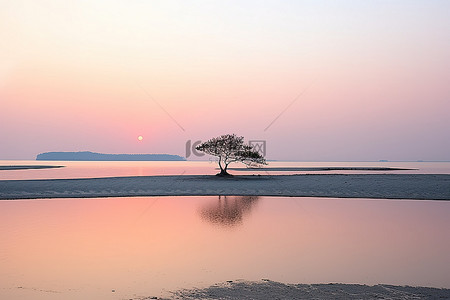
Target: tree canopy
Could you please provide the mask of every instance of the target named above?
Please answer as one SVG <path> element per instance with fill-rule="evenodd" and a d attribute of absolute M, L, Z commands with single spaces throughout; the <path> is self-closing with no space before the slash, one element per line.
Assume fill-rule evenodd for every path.
<path fill-rule="evenodd" d="M 244 138 L 241 136 L 237 136 L 234 134 L 226 134 L 209 140 L 196 147 L 197 150 L 219 158 L 218 162 L 220 169 L 220 173 L 216 175 L 225 176 L 231 176 L 227 171 L 228 165 L 233 162 L 240 162 L 250 166 L 258 166 L 266 164 L 266 160 L 258 151 L 254 150 L 252 146 L 244 144 Z"/>

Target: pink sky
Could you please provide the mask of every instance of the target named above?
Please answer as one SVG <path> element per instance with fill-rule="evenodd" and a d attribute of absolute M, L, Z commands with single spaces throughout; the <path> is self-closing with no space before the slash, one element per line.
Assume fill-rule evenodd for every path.
<path fill-rule="evenodd" d="M 34 159 L 39 152 L 86 150 L 109 153 L 166 153 L 184 155 L 186 140 L 203 140 L 225 133 L 236 133 L 250 139 L 267 140 L 267 158 L 289 160 L 450 160 L 450 38 L 450 3 L 446 1 L 381 1 L 366 3 L 359 1 L 269 1 L 262 4 L 256 1 L 80 1 L 70 5 L 56 1 L 0 1 L 0 159 Z M 293 98 L 306 89 L 303 95 L 292 104 Z M 145 138 L 141 143 L 137 138 L 140 134 Z M 267 126 L 279 116 L 266 131 Z"/>

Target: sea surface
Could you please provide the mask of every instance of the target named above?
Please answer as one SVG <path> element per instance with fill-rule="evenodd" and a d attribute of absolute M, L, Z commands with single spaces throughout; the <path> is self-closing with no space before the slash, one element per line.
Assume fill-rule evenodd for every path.
<path fill-rule="evenodd" d="M 51 165 L 64 166 L 63 168 L 43 169 L 13 170 L 0 170 L 0 180 L 11 179 L 47 179 L 70 178 L 91 178 L 125 176 L 179 175 L 213 175 L 218 173 L 217 166 L 217 162 L 213 161 L 92 161 L 12 161 L 0 160 L 0 166 L 21 165 Z M 290 167 L 291 168 L 315 168 L 338 167 L 359 167 L 400 168 L 409 170 L 374 171 L 348 170 L 312 171 L 266 171 L 262 170 L 246 171 L 230 170 L 230 174 L 243 175 L 259 174 L 266 175 L 289 174 L 381 174 L 387 173 L 392 174 L 450 174 L 450 162 L 280 162 L 269 162 L 267 167 L 276 168 Z M 242 167 L 241 164 L 233 164 L 229 167 Z"/>
<path fill-rule="evenodd" d="M 23 200 L 0 201 L 0 299 L 143 299 L 147 297 L 170 296 L 170 291 L 195 287 L 202 288 L 213 284 L 235 279 L 256 280 L 267 279 L 287 283 L 329 283 L 390 284 L 450 288 L 450 201 L 344 199 L 328 198 L 213 196 L 169 196 L 165 197 L 138 197 Z M 0 165 L 64 165 L 66 168 L 54 169 L 0 171 L 0 179 L 85 178 L 94 177 L 200 174 L 216 174 L 215 162 L 88 162 L 0 161 Z M 260 174 L 359 173 L 399 173 L 450 174 L 450 163 L 397 162 L 270 162 L 270 167 L 383 167 L 412 168 L 407 171 L 359 171 L 265 172 Z M 252 172 L 231 171 L 235 174 L 252 174 Z"/>
<path fill-rule="evenodd" d="M 342 283 L 412 285 L 450 288 L 450 205 L 447 201 L 388 200 L 313 198 L 213 196 L 193 197 L 180 196 L 176 197 L 135 197 L 88 199 L 30 200 L 0 201 L 0 299 L 137 299 L 166 296 L 176 289 L 208 286 L 213 284 L 237 279 L 256 280 L 267 279 L 287 283 Z"/>

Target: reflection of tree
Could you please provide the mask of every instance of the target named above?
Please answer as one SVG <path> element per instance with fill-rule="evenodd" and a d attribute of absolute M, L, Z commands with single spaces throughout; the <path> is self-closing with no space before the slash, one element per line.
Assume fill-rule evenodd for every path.
<path fill-rule="evenodd" d="M 236 225 L 242 223 L 243 216 L 249 213 L 254 205 L 256 204 L 259 197 L 257 196 L 219 196 L 218 201 L 213 203 L 209 203 L 205 206 L 201 208 L 200 213 L 202 218 L 215 224 L 224 226 L 228 227 Z"/>

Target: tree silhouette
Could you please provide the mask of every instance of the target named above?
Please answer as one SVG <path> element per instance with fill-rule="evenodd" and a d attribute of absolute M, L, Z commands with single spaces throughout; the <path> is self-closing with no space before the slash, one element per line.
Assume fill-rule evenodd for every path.
<path fill-rule="evenodd" d="M 219 196 L 217 202 L 210 202 L 200 210 L 200 214 L 203 219 L 208 221 L 214 224 L 219 225 L 226 227 L 232 227 L 241 224 L 245 215 L 249 214 L 258 201 L 259 197 L 257 196 Z"/>
<path fill-rule="evenodd" d="M 201 151 L 207 154 L 215 156 L 219 158 L 218 162 L 220 169 L 218 176 L 231 176 L 227 171 L 228 165 L 233 162 L 241 162 L 249 166 L 257 166 L 266 164 L 266 160 L 258 151 L 254 150 L 252 146 L 244 144 L 244 139 L 241 135 L 239 137 L 234 134 L 226 134 L 209 140 L 196 147 L 196 150 Z"/>

